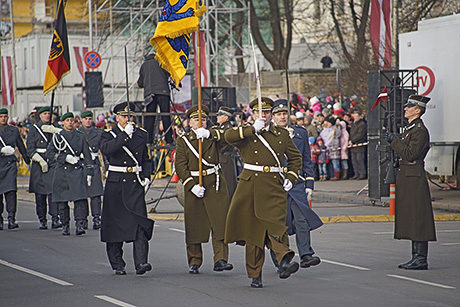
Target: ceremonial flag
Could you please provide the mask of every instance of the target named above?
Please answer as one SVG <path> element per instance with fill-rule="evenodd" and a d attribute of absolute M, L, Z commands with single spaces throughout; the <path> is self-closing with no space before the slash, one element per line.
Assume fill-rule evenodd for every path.
<path fill-rule="evenodd" d="M 208 87 L 208 79 L 206 65 L 206 61 L 205 54 L 204 50 L 205 42 L 204 36 L 205 32 L 204 30 L 200 30 L 200 54 L 201 66 L 200 64 L 201 70 L 201 75 L 202 85 L 206 87 L 207 85 Z M 198 58 L 197 45 L 196 32 L 194 32 L 190 35 L 192 35 L 192 39 L 194 47 L 194 55 L 195 53 L 194 61 L 195 67 L 198 67 Z M 195 86 L 198 87 L 198 73 L 199 73 L 197 69 L 195 69 Z"/>
<path fill-rule="evenodd" d="M 85 72 L 89 70 L 88 69 L 84 62 L 84 56 L 88 53 L 89 49 L 88 47 L 73 47 L 75 56 L 76 64 L 77 62 L 77 67 L 82 78 L 85 79 Z"/>
<path fill-rule="evenodd" d="M 372 3 L 370 19 L 370 38 L 375 57 L 377 58 L 380 69 L 389 69 L 392 65 L 392 53 L 391 30 L 391 0 L 372 0 Z"/>
<path fill-rule="evenodd" d="M 378 95 L 377 99 L 371 109 L 371 112 L 380 102 L 381 101 L 388 101 L 388 97 L 387 90 L 385 87 L 379 95 Z"/>
<path fill-rule="evenodd" d="M 198 4 L 197 0 L 179 0 L 172 6 L 171 0 L 167 0 L 161 14 L 154 36 L 150 39 L 150 43 L 155 49 L 157 53 L 156 58 L 162 68 L 168 71 L 177 87 L 186 73 L 189 55 L 190 33 L 196 31 L 199 25 L 201 15 L 207 10 L 204 5 L 197 9 Z"/>
<path fill-rule="evenodd" d="M 14 94 L 13 83 L 12 64 L 12 60 L 11 56 L 1 56 L 1 68 L 2 96 L 2 105 L 6 106 L 14 104 Z"/>
<path fill-rule="evenodd" d="M 46 70 L 44 85 L 43 89 L 44 95 L 55 89 L 63 78 L 70 73 L 70 60 L 68 44 L 66 21 L 64 12 L 65 0 L 59 0 L 57 12 L 55 20 L 55 26 L 48 63 Z"/>

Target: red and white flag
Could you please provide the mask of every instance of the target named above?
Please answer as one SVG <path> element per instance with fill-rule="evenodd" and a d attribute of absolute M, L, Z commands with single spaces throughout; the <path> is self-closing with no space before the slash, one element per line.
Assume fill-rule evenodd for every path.
<path fill-rule="evenodd" d="M 2 105 L 5 106 L 14 104 L 14 96 L 13 81 L 12 64 L 12 60 L 11 56 L 1 56 L 1 61 L 2 61 L 1 65 L 2 69 L 1 71 L 2 89 Z"/>
<path fill-rule="evenodd" d="M 372 0 L 372 3 L 370 19 L 370 38 L 375 57 L 377 58 L 380 69 L 390 69 L 392 65 L 392 52 L 391 29 L 391 10 L 392 12 L 391 0 Z"/>
<path fill-rule="evenodd" d="M 82 77 L 84 81 L 85 79 L 85 72 L 89 70 L 85 64 L 84 61 L 84 56 L 88 53 L 89 49 L 88 47 L 73 47 L 75 56 L 76 63 L 80 74 Z"/>
<path fill-rule="evenodd" d="M 384 88 L 378 96 L 377 99 L 371 109 L 371 112 L 380 102 L 381 101 L 388 101 L 388 97 L 387 88 Z"/>
<path fill-rule="evenodd" d="M 204 38 L 205 32 L 204 30 L 200 30 L 200 50 L 201 56 L 200 60 L 201 68 L 201 80 L 202 86 L 208 86 L 208 79 L 206 66 L 205 47 L 205 40 Z M 194 64 L 196 68 L 198 65 L 197 47 L 196 32 L 191 33 L 194 46 Z M 195 86 L 198 87 L 198 72 L 195 68 Z"/>

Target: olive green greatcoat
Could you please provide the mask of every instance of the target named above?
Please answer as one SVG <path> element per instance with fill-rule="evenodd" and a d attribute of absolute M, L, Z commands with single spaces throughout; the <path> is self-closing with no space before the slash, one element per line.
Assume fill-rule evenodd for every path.
<path fill-rule="evenodd" d="M 199 167 L 198 158 L 194 155 L 185 142 L 183 138 L 187 138 L 198 153 L 198 141 L 195 132 L 191 131 L 177 139 L 175 167 L 177 175 L 184 186 L 184 219 L 187 244 L 194 244 L 208 242 L 211 228 L 213 230 L 213 234 L 217 240 L 223 240 L 227 213 L 229 205 L 228 196 L 225 178 L 219 169 L 219 190 L 216 192 L 216 174 L 211 174 L 203 177 L 203 185 L 206 190 L 203 198 L 197 198 L 191 191 L 192 187 L 199 182 L 198 176 L 191 176 L 191 171 L 198 171 Z M 213 127 L 209 138 L 203 140 L 202 145 L 203 159 L 212 164 L 219 164 L 220 145 L 225 142 L 222 135 L 219 130 Z M 203 170 L 211 168 L 203 163 Z"/>
<path fill-rule="evenodd" d="M 263 248 L 267 232 L 273 236 L 281 238 L 286 231 L 287 195 L 283 188 L 283 179 L 279 173 L 267 172 L 261 172 L 244 169 L 239 176 L 238 185 L 230 205 L 227 220 L 225 240 L 227 243 L 234 242 L 242 243 L 242 241 Z M 270 151 L 265 147 L 255 134 L 254 128 L 249 125 L 232 128 L 226 131 L 225 138 L 229 144 L 236 146 L 240 151 L 244 163 L 263 166 L 277 166 L 277 162 Z M 262 135 L 277 155 L 282 166 L 286 155 L 287 159 L 287 169 L 286 176 L 295 186 L 302 163 L 302 157 L 286 129 L 270 124 L 269 131 L 263 131 Z"/>
<path fill-rule="evenodd" d="M 434 222 L 430 191 L 424 169 L 424 161 L 429 149 L 429 134 L 427 129 L 421 119 L 415 119 L 409 125 L 407 129 L 404 133 L 402 139 L 396 138 L 391 142 L 391 148 L 397 153 L 400 158 L 400 166 L 397 174 L 396 187 L 395 220 L 395 224 L 394 239 L 408 239 L 414 241 L 436 241 L 435 227 Z"/>
<path fill-rule="evenodd" d="M 237 183 L 237 174 L 235 162 L 235 153 L 236 149 L 231 145 L 227 145 L 221 148 L 219 161 L 224 175 L 227 183 L 227 188 L 230 202 L 236 189 Z M 224 132 L 233 127 L 230 121 L 226 121 L 219 126 L 221 133 L 226 133 Z"/>

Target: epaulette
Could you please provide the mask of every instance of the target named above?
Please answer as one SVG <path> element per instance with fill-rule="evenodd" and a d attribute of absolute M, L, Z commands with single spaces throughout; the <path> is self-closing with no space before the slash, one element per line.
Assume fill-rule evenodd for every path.
<path fill-rule="evenodd" d="M 80 133 L 85 133 L 77 129 L 75 129 L 76 131 Z"/>
<path fill-rule="evenodd" d="M 419 128 L 423 127 L 422 126 L 422 124 L 421 123 L 417 123 L 416 127 Z"/>
<path fill-rule="evenodd" d="M 178 131 L 177 133 L 178 137 L 182 137 L 185 136 L 186 133 L 182 131 Z"/>
<path fill-rule="evenodd" d="M 299 125 L 295 124 L 297 125 L 293 125 L 297 128 L 302 129 L 306 131 L 308 130 L 303 126 Z"/>
<path fill-rule="evenodd" d="M 143 129 L 145 128 L 139 127 L 138 127 L 140 130 L 146 132 L 144 133 L 148 133 L 147 130 Z"/>
<path fill-rule="evenodd" d="M 107 128 L 103 130 L 106 132 L 109 132 L 113 129 L 111 128 Z"/>

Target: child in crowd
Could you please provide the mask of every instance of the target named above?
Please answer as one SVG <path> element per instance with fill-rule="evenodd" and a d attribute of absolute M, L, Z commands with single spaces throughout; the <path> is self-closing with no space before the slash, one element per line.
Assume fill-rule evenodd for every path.
<path fill-rule="evenodd" d="M 319 181 L 326 181 L 327 177 L 327 165 L 329 162 L 329 154 L 328 150 L 324 144 L 322 138 L 318 138 L 317 141 L 317 145 L 320 151 L 320 153 L 317 157 L 317 161 L 318 165 L 320 178 Z"/>
<path fill-rule="evenodd" d="M 321 151 L 316 143 L 316 142 L 315 138 L 311 136 L 310 138 L 309 136 L 309 143 L 311 151 L 311 158 L 313 165 L 314 176 L 314 180 L 317 181 L 319 180 L 318 166 L 317 161 L 318 155 L 322 154 L 321 153 Z"/>

